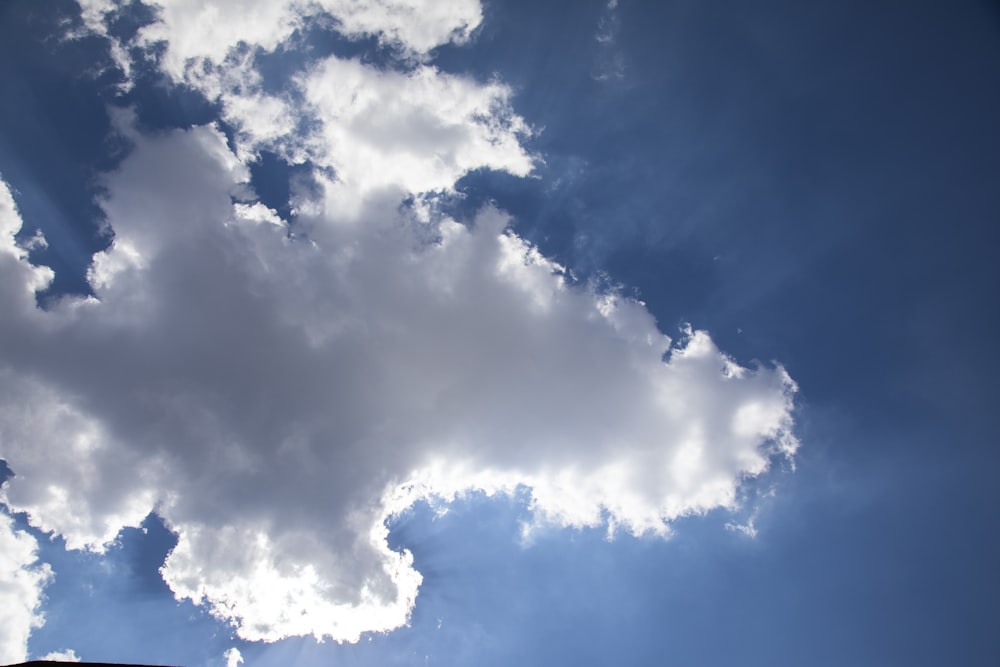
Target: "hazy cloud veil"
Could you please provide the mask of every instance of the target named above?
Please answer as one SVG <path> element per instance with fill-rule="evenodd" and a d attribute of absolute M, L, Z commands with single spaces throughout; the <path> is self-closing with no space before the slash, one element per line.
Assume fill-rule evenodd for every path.
<path fill-rule="evenodd" d="M 794 384 L 781 367 L 744 369 L 727 358 L 704 332 L 692 331 L 675 342 L 659 330 L 642 303 L 579 283 L 518 236 L 505 212 L 486 207 L 472 221 L 453 221 L 434 205 L 469 170 L 488 168 L 528 176 L 536 159 L 523 148 L 531 126 L 511 108 L 509 87 L 444 73 L 433 67 L 432 48 L 473 38 L 483 12 L 475 0 L 253 2 L 158 1 L 159 20 L 113 48 L 123 69 L 159 42 L 163 74 L 216 100 L 235 135 L 231 143 L 215 125 L 144 135 L 124 110 L 115 111 L 118 130 L 133 146 L 118 170 L 105 175 L 103 207 L 115 241 L 94 257 L 89 277 L 94 297 L 66 297 L 42 310 L 34 296 L 51 278 L 14 239 L 23 224 L 7 186 L 0 186 L 0 451 L 16 475 L 3 487 L 3 502 L 42 530 L 62 534 L 70 547 L 98 549 L 155 510 L 180 539 L 161 572 L 175 595 L 204 603 L 251 641 L 309 634 L 353 642 L 362 632 L 390 630 L 406 623 L 422 580 L 409 555 L 389 549 L 385 519 L 421 498 L 528 487 L 537 521 L 665 533 L 672 518 L 735 504 L 740 482 L 766 470 L 773 456 L 795 453 L 791 415 Z M 348 37 L 375 35 L 398 54 L 395 68 L 332 56 L 309 62 L 277 92 L 263 86 L 253 55 L 293 45 L 293 33 L 307 21 L 323 21 Z M 246 166 L 265 148 L 312 169 L 312 183 L 293 193 L 294 224 L 257 201 Z M 17 555 L 2 564 L 36 595 L 47 579 L 25 538 L 3 524 L 0 540 L 17 542 Z M 118 5 L 110 0 L 82 1 L 88 28 L 103 34 Z M 5 642 L 26 641 L 27 631 L 8 626 Z M 20 627 L 30 628 L 34 606 L 25 604 Z"/>

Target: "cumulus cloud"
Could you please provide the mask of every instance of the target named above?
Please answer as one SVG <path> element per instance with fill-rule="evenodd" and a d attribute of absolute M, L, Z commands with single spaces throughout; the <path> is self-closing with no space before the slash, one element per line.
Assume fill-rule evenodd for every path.
<path fill-rule="evenodd" d="M 124 46 L 149 47 L 161 44 L 166 48 L 161 60 L 162 69 L 177 82 L 197 80 L 205 69 L 223 63 L 233 50 L 240 46 L 271 51 L 287 39 L 307 21 L 329 17 L 340 33 L 348 37 L 375 36 L 387 44 L 401 49 L 404 54 L 418 57 L 445 43 L 465 43 L 483 19 L 479 0 L 148 0 L 143 3 L 155 9 L 159 20 L 143 28 Z M 79 0 L 85 22 L 93 29 L 104 34 L 106 19 L 121 10 L 121 0 Z"/>
<path fill-rule="evenodd" d="M 532 160 L 518 140 L 530 132 L 525 122 L 509 109 L 510 88 L 498 83 L 481 84 L 464 78 L 443 74 L 428 66 L 407 73 L 380 71 L 353 60 L 327 59 L 300 81 L 310 113 L 322 122 L 316 149 L 309 153 L 313 162 L 333 168 L 338 175 L 336 206 L 342 210 L 344 197 L 364 198 L 378 189 L 397 189 L 410 194 L 450 188 L 458 178 L 474 168 L 489 167 L 525 177 L 532 169 Z"/>
<path fill-rule="evenodd" d="M 0 662 L 5 664 L 21 662 L 27 659 L 27 644 L 31 631 L 45 622 L 39 610 L 42 601 L 43 589 L 53 576 L 48 565 L 37 562 L 37 543 L 34 537 L 22 530 L 16 529 L 12 518 L 0 511 Z"/>
<path fill-rule="evenodd" d="M 314 0 L 310 2 L 261 0 L 247 1 L 159 0 L 148 3 L 158 11 L 159 18 L 125 43 L 111 34 L 106 23 L 120 9 L 117 0 L 82 0 L 84 23 L 111 42 L 126 75 L 131 71 L 130 53 L 141 59 L 153 57 L 149 49 L 162 44 L 166 50 L 157 58 L 162 69 L 173 81 L 191 86 L 222 106 L 222 118 L 234 128 L 237 155 L 244 161 L 252 161 L 262 147 L 276 152 L 289 161 L 329 168 L 338 176 L 329 186 L 338 216 L 347 217 L 376 188 L 409 193 L 447 190 L 467 171 L 484 166 L 525 176 L 535 163 L 520 143 L 532 130 L 510 107 L 511 89 L 497 80 L 485 83 L 443 73 L 428 64 L 405 63 L 399 71 L 332 56 L 315 62 L 274 90 L 265 90 L 255 60 L 259 53 L 293 45 L 285 41 L 301 26 L 332 16 L 335 28 L 345 36 L 374 35 L 401 48 L 404 55 L 423 54 L 444 43 L 464 43 L 483 18 L 478 0 Z"/>
<path fill-rule="evenodd" d="M 51 652 L 39 658 L 39 660 L 44 660 L 62 662 L 80 662 L 81 658 L 77 655 L 73 649 L 68 649 Z"/>
<path fill-rule="evenodd" d="M 457 221 L 435 209 L 433 197 L 471 169 L 490 168 L 526 175 L 533 161 L 519 142 L 528 129 L 509 107 L 509 89 L 443 73 L 428 65 L 382 71 L 356 61 L 331 58 L 309 64 L 289 83 L 298 93 L 275 99 L 288 128 L 243 122 L 243 145 L 232 146 L 214 125 L 147 136 L 129 129 L 133 151 L 104 181 L 103 209 L 115 241 L 94 257 L 89 276 L 93 297 L 66 297 L 40 310 L 34 296 L 53 276 L 14 241 L 22 223 L 6 187 L 0 191 L 0 454 L 17 474 L 2 490 L 2 500 L 41 529 L 63 535 L 71 548 L 99 549 L 154 510 L 179 537 L 161 572 L 175 595 L 205 604 L 249 641 L 306 635 L 354 641 L 364 632 L 390 630 L 406 623 L 422 581 L 409 554 L 388 547 L 386 520 L 422 498 L 451 499 L 467 491 L 507 492 L 526 487 L 537 522 L 664 534 L 678 517 L 736 505 L 741 480 L 765 472 L 774 457 L 794 454 L 791 413 L 794 384 L 781 367 L 742 368 L 720 351 L 705 331 L 685 331 L 676 342 L 660 331 L 643 303 L 569 279 L 568 272 L 518 236 L 508 215 L 489 206 L 471 220 Z M 445 3 L 427 27 L 401 21 L 418 2 L 341 3 L 266 3 L 253 27 L 233 21 L 214 45 L 174 9 L 186 3 L 160 3 L 162 21 L 146 33 L 168 41 L 167 73 L 196 57 L 220 62 L 219 46 L 245 40 L 272 49 L 321 4 L 348 34 L 376 33 L 416 49 L 466 37 L 479 21 L 479 4 Z M 250 147 L 281 142 L 313 168 L 316 187 L 296 194 L 294 223 L 257 201 L 249 184 Z M 253 61 L 238 64 L 241 81 L 253 81 Z"/>

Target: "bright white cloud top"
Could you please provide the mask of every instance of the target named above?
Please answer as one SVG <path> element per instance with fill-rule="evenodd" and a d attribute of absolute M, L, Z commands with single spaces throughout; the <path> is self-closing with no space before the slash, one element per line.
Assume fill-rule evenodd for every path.
<path fill-rule="evenodd" d="M 475 2 L 265 2 L 255 14 L 242 3 L 161 2 L 161 22 L 141 32 L 137 44 L 166 41 L 163 70 L 220 101 L 238 136 L 233 148 L 213 125 L 149 136 L 120 121 L 134 148 L 117 170 L 105 176 L 104 212 L 115 236 L 111 247 L 95 256 L 89 276 L 94 298 L 67 297 L 42 311 L 34 298 L 53 273 L 33 265 L 14 239 L 22 223 L 6 185 L 0 192 L 0 451 L 16 474 L 3 488 L 3 502 L 38 528 L 64 536 L 69 547 L 99 549 L 154 510 L 180 538 L 161 572 L 176 596 L 207 604 L 245 639 L 269 641 L 306 634 L 346 641 L 405 625 L 422 581 L 409 555 L 388 548 L 386 520 L 422 498 L 451 498 L 466 491 L 528 488 L 536 521 L 666 534 L 673 519 L 736 504 L 740 483 L 796 449 L 791 415 L 794 384 L 781 367 L 739 368 L 700 330 L 672 342 L 640 302 L 573 282 L 567 272 L 518 236 L 507 214 L 487 207 L 465 225 L 439 212 L 434 199 L 472 169 L 489 168 L 527 176 L 534 159 L 521 147 L 529 126 L 512 111 L 506 86 L 469 80 L 414 63 L 439 43 L 466 40 L 482 18 Z M 233 57 L 239 42 L 270 50 L 322 13 L 348 35 L 374 34 L 403 50 L 408 63 L 393 71 L 332 57 L 310 64 L 279 97 L 261 92 L 252 57 Z M 296 193 L 294 225 L 256 200 L 246 165 L 263 146 L 313 167 L 316 186 Z M 37 593 L 45 578 L 26 555 L 0 575 L 38 573 L 29 583 Z M 114 2 L 84 2 L 96 30 Z"/>

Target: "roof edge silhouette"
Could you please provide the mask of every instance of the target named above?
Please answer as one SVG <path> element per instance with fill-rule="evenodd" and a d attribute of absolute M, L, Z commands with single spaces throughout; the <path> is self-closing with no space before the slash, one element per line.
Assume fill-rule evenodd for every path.
<path fill-rule="evenodd" d="M 68 665 L 76 665 L 82 667 L 177 667 L 175 666 L 151 665 L 146 665 L 126 663 L 88 662 L 55 661 L 53 660 L 35 660 L 21 663 L 15 663 L 1 667 L 42 667 Z"/>

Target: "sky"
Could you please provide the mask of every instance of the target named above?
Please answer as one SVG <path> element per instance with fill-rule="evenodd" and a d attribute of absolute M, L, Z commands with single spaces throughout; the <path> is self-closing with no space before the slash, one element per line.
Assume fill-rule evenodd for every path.
<path fill-rule="evenodd" d="M 1000 357 L 995 350 L 1000 282 L 1000 5 L 985 0 L 837 2 L 418 0 L 0 0 L 0 477 L 0 665 L 39 658 L 216 667 L 297 665 L 996 665 L 1000 611 L 1000 450 L 995 423 Z"/>

